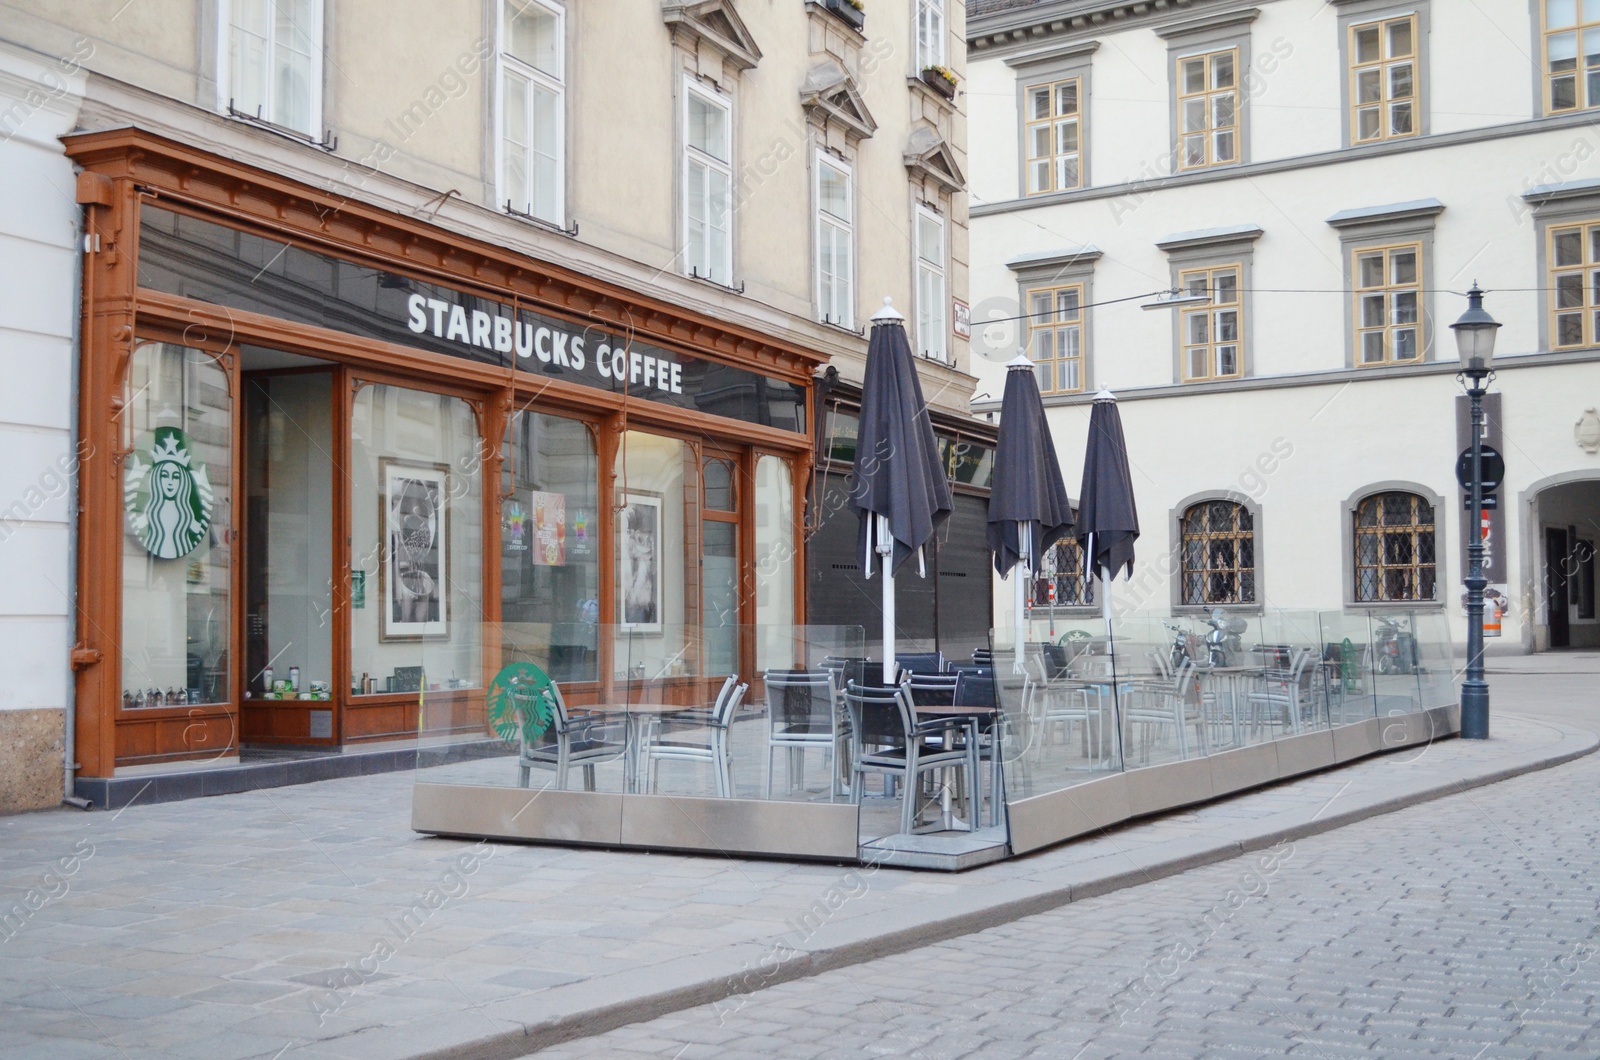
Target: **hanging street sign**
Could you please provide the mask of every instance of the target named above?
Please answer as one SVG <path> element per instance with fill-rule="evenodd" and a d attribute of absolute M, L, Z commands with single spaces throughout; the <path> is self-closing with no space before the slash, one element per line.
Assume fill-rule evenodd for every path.
<path fill-rule="evenodd" d="M 1505 465 L 1503 458 L 1497 449 L 1484 444 L 1481 448 L 1481 464 L 1482 490 L 1487 494 L 1497 488 L 1504 479 Z M 1456 471 L 1458 482 L 1464 490 L 1471 492 L 1472 456 L 1470 446 L 1461 453 L 1458 461 Z"/>

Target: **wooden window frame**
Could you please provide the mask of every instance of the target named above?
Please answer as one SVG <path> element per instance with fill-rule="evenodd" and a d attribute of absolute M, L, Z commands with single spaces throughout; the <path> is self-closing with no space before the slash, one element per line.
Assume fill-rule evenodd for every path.
<path fill-rule="evenodd" d="M 1422 84 L 1420 64 L 1420 19 L 1416 12 L 1403 15 L 1373 19 L 1350 24 L 1347 29 L 1349 96 L 1349 139 L 1352 146 L 1417 137 L 1421 132 Z M 1410 33 L 1410 51 L 1402 56 L 1385 56 L 1390 40 L 1390 27 L 1407 22 Z M 1358 60 L 1357 37 L 1360 31 L 1375 29 L 1379 35 L 1379 58 L 1363 62 Z M 1377 70 L 1380 78 L 1379 97 L 1376 101 L 1360 101 L 1361 74 Z M 1411 88 L 1409 97 L 1391 96 L 1393 70 L 1403 66 L 1410 66 Z M 1408 101 L 1411 107 L 1410 130 L 1395 133 L 1390 126 L 1395 104 Z M 1360 136 L 1360 114 L 1375 107 L 1380 116 L 1377 135 Z"/>
<path fill-rule="evenodd" d="M 1259 562 L 1256 553 L 1258 526 L 1257 514 L 1244 504 L 1222 498 L 1208 498 L 1188 505 L 1179 514 L 1179 568 L 1178 605 L 1184 607 L 1257 606 L 1259 597 Z M 1221 505 L 1231 508 L 1231 526 L 1222 532 L 1206 529 L 1191 533 L 1189 521 L 1201 510 Z M 1212 551 L 1208 546 L 1214 542 L 1232 543 L 1233 559 L 1232 565 L 1216 566 L 1211 565 Z M 1218 576 L 1231 579 L 1233 590 L 1226 598 L 1214 598 L 1210 590 L 1212 579 Z M 1202 566 L 1190 566 L 1188 545 L 1192 541 L 1202 542 Z M 1190 575 L 1198 575 L 1202 580 L 1202 599 L 1192 599 L 1189 590 Z M 1242 547 L 1247 541 L 1250 549 L 1250 563 L 1246 566 L 1241 559 Z M 1248 592 L 1244 591 L 1248 575 Z"/>
<path fill-rule="evenodd" d="M 1540 93 L 1545 115 L 1581 112 L 1600 107 L 1600 91 L 1594 99 L 1585 101 L 1583 89 L 1583 70 L 1581 65 L 1584 49 L 1581 44 L 1583 35 L 1588 32 L 1600 34 L 1600 18 L 1582 22 L 1582 14 L 1574 25 L 1554 28 L 1549 27 L 1548 0 L 1539 0 L 1538 63 L 1541 81 Z M 1552 72 L 1549 58 L 1551 39 L 1567 34 L 1574 35 L 1575 54 L 1571 70 L 1557 74 Z M 1573 83 L 1573 105 L 1556 107 L 1554 85 L 1558 77 L 1564 80 L 1570 77 Z"/>
<path fill-rule="evenodd" d="M 1213 300 L 1205 305 L 1181 310 L 1179 322 L 1179 357 L 1182 383 L 1195 383 L 1240 378 L 1245 375 L 1245 305 L 1243 285 L 1245 270 L 1242 262 L 1229 262 L 1224 264 L 1201 266 L 1179 270 L 1178 288 L 1186 292 L 1194 279 L 1203 278 L 1206 292 L 1212 295 Z M 1217 341 L 1216 313 L 1231 310 L 1236 313 L 1235 338 L 1227 341 Z M 1235 298 L 1232 302 L 1216 303 L 1216 277 L 1227 273 L 1233 273 Z M 1201 314 L 1208 316 L 1206 343 L 1189 342 L 1190 319 Z M 1235 367 L 1232 373 L 1221 373 L 1216 370 L 1219 347 L 1234 346 Z M 1191 352 L 1205 349 L 1206 374 L 1191 373 Z"/>
<path fill-rule="evenodd" d="M 950 290 L 948 260 L 949 222 L 947 217 L 928 205 L 918 202 L 913 211 L 914 238 L 913 245 L 914 290 L 916 295 L 916 341 L 918 355 L 946 364 L 951 363 L 952 352 L 948 334 Z M 922 223 L 925 217 L 932 220 L 939 229 L 937 258 L 929 258 L 924 255 L 922 243 Z M 937 276 L 941 294 L 937 305 L 929 306 L 923 291 L 922 278 L 925 272 Z M 937 337 L 937 346 L 930 346 L 930 339 Z"/>
<path fill-rule="evenodd" d="M 1024 194 L 1029 196 L 1081 189 L 1084 185 L 1084 141 L 1085 123 L 1083 79 L 1080 75 L 1027 85 L 1023 93 L 1024 110 L 1023 153 L 1024 177 Z M 1049 129 L 1051 153 L 1047 155 L 1034 156 L 1030 154 L 1035 130 L 1042 127 Z M 1041 90 L 1049 92 L 1051 114 L 1042 118 L 1032 117 L 1032 97 Z M 1032 188 L 1032 168 L 1043 160 L 1049 163 L 1050 187 Z M 1069 152 L 1060 151 L 1059 126 L 1071 124 L 1076 130 L 1076 149 Z M 1073 87 L 1074 109 L 1070 115 L 1056 114 L 1060 90 L 1069 85 Z M 1061 163 L 1069 158 L 1076 164 L 1076 180 L 1069 185 L 1060 183 L 1059 179 Z"/>
<path fill-rule="evenodd" d="M 1185 172 L 1240 164 L 1242 156 L 1242 109 L 1244 101 L 1241 91 L 1240 48 L 1234 46 L 1203 52 L 1180 55 L 1175 59 L 1176 99 L 1175 151 L 1178 171 Z M 1184 67 L 1197 60 L 1204 62 L 1206 88 L 1198 92 L 1185 92 L 1184 87 Z M 1204 103 L 1206 122 L 1203 128 L 1190 130 L 1184 127 L 1184 104 L 1201 99 Z M 1233 68 L 1232 82 L 1224 88 L 1213 87 L 1213 63 L 1223 56 L 1228 56 Z M 1229 95 L 1233 99 L 1232 122 L 1227 125 L 1214 125 L 1214 101 Z M 1205 161 L 1189 163 L 1185 144 L 1186 138 L 1197 135 L 1204 136 Z M 1224 132 L 1232 132 L 1233 150 L 1230 159 L 1215 158 L 1216 136 Z"/>
<path fill-rule="evenodd" d="M 276 40 L 271 37 L 267 38 L 269 83 L 266 102 L 258 121 L 311 140 L 319 140 L 323 134 L 324 81 L 326 37 L 325 28 L 326 13 L 325 0 L 310 0 L 312 6 L 311 29 L 314 35 L 309 51 L 310 65 L 307 128 L 285 122 L 275 109 L 276 89 L 276 63 L 269 57 L 276 53 Z M 217 110 L 226 115 L 233 113 L 231 40 L 236 0 L 218 0 L 217 15 Z M 286 0 L 271 0 L 274 22 L 278 5 Z"/>
<path fill-rule="evenodd" d="M 502 207 L 558 227 L 564 227 L 566 214 L 565 184 L 567 156 L 566 133 L 566 13 L 564 7 L 549 0 L 499 0 L 496 27 L 496 60 L 494 102 L 495 181 Z M 552 216 L 537 213 L 534 176 L 530 165 L 524 187 L 515 190 L 507 186 L 505 170 L 506 154 L 506 100 L 505 85 L 508 77 L 515 77 L 527 82 L 529 86 L 553 93 L 556 98 L 556 183 Z M 511 3 L 542 8 L 557 18 L 557 72 L 553 75 L 511 56 L 505 38 L 505 7 Z M 526 203 L 526 209 L 515 208 L 512 204 L 518 201 Z M 531 142 L 525 147 L 531 157 L 535 148 Z"/>
<path fill-rule="evenodd" d="M 1425 314 L 1423 310 L 1425 285 L 1425 249 L 1420 241 L 1357 247 L 1351 249 L 1353 365 L 1365 368 L 1424 363 L 1428 348 Z M 1410 251 L 1415 257 L 1415 277 L 1413 283 L 1393 283 L 1392 254 Z M 1373 254 L 1383 254 L 1383 284 L 1373 287 L 1362 286 L 1360 262 Z M 1362 315 L 1363 299 L 1379 294 L 1384 300 L 1384 323 L 1376 326 L 1364 325 Z M 1403 324 L 1394 320 L 1393 296 L 1411 292 L 1415 298 L 1415 319 Z M 1396 333 L 1409 329 L 1416 331 L 1415 353 L 1413 357 L 1401 358 L 1394 356 Z M 1382 334 L 1383 358 L 1369 361 L 1363 357 L 1364 335 Z"/>
<path fill-rule="evenodd" d="M 1369 493 L 1356 502 L 1350 515 L 1352 532 L 1351 545 L 1352 597 L 1355 604 L 1434 603 L 1439 597 L 1439 507 L 1423 495 L 1399 489 Z M 1362 511 L 1370 504 L 1381 505 L 1383 498 L 1396 495 L 1410 498 L 1411 516 L 1409 523 L 1399 525 L 1376 523 L 1370 526 L 1362 526 Z M 1385 538 L 1401 535 L 1410 537 L 1412 559 L 1406 563 L 1385 563 Z M 1409 572 L 1410 594 L 1403 596 L 1387 595 L 1385 574 L 1392 570 Z M 1361 544 L 1367 538 L 1377 539 L 1377 563 L 1369 564 L 1362 563 Z M 1375 596 L 1365 599 L 1362 594 L 1361 583 L 1363 571 L 1375 571 Z M 1425 563 L 1420 560 L 1420 546 L 1424 532 L 1432 538 L 1433 561 Z M 1433 593 L 1422 596 L 1421 589 L 1425 569 L 1433 573 Z M 1430 519 L 1426 524 L 1420 521 L 1419 504 L 1430 508 Z"/>
<path fill-rule="evenodd" d="M 825 323 L 848 329 L 855 328 L 855 302 L 857 259 L 855 235 L 855 168 L 843 159 L 818 149 L 813 182 L 814 222 L 813 243 L 815 280 L 814 284 L 818 319 Z M 848 274 L 844 285 L 843 310 L 837 320 L 829 316 L 828 309 L 839 293 L 835 291 L 830 295 L 825 284 L 822 266 L 823 235 L 828 228 L 841 233 L 845 243 Z M 842 218 L 824 209 L 822 203 L 822 170 L 825 165 L 843 175 L 849 216 Z"/>
<path fill-rule="evenodd" d="M 1549 330 L 1549 347 L 1552 351 L 1588 348 L 1600 345 L 1600 244 L 1600 219 L 1550 225 L 1546 232 L 1546 259 L 1548 298 L 1546 311 Z M 1575 264 L 1558 264 L 1556 254 L 1557 236 L 1575 231 L 1580 234 L 1580 261 Z M 1577 275 L 1582 303 L 1574 306 L 1560 306 L 1560 279 Z M 1580 336 L 1577 342 L 1561 342 L 1560 318 L 1576 315 L 1580 325 Z"/>
<path fill-rule="evenodd" d="M 1086 284 L 1076 283 L 1030 288 L 1027 292 L 1027 355 L 1034 361 L 1036 374 L 1045 369 L 1040 379 L 1040 392 L 1049 394 L 1082 393 L 1085 388 L 1087 347 L 1086 306 Z M 1059 356 L 1059 342 L 1052 342 L 1052 356 L 1042 361 L 1036 354 L 1036 336 L 1045 332 L 1054 332 L 1057 339 L 1064 330 L 1077 334 L 1077 351 L 1074 357 Z M 1070 363 L 1076 365 L 1077 385 L 1070 387 L 1058 386 L 1059 366 Z M 1063 320 L 1059 297 L 1068 292 L 1075 294 L 1077 301 L 1070 318 Z M 1040 317 L 1034 307 L 1034 298 L 1048 296 L 1050 300 L 1050 316 L 1047 320 Z"/>
<path fill-rule="evenodd" d="M 682 132 L 681 191 L 683 264 L 684 274 L 726 287 L 733 286 L 733 272 L 736 210 L 734 206 L 735 185 L 734 180 L 735 133 L 733 100 L 730 96 L 700 83 L 692 76 L 685 76 L 681 110 Z M 712 270 L 723 269 L 726 275 L 719 276 L 713 271 L 702 274 L 695 271 L 700 262 L 689 260 L 690 233 L 689 174 L 692 166 L 697 165 L 722 176 L 727 182 L 727 209 L 724 233 L 726 246 L 720 260 L 709 265 Z M 689 120 L 690 101 L 696 96 L 724 111 L 727 127 L 726 139 L 728 159 L 722 160 L 690 145 Z M 708 217 L 707 232 L 712 230 Z"/>
<path fill-rule="evenodd" d="M 933 66 L 945 66 L 947 62 L 948 13 L 946 0 L 913 0 L 915 7 L 915 22 L 913 26 L 913 39 L 916 67 L 915 75 L 920 76 L 921 71 Z M 929 31 L 924 34 L 923 29 L 925 22 Z"/>

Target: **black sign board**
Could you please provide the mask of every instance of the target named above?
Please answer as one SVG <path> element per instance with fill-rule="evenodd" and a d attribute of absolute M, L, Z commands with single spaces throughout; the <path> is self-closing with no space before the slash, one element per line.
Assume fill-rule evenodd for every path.
<path fill-rule="evenodd" d="M 193 299 L 596 388 L 647 401 L 801 433 L 806 432 L 806 387 L 661 347 L 604 325 L 576 323 L 505 301 L 467 293 L 333 257 L 313 249 L 260 236 L 146 204 L 141 209 L 139 283 L 142 287 Z"/>
<path fill-rule="evenodd" d="M 1502 455 L 1494 448 L 1486 444 L 1481 446 L 1480 464 L 1482 488 L 1486 494 L 1497 488 L 1504 479 L 1505 465 Z M 1456 477 L 1463 490 L 1471 493 L 1472 455 L 1470 444 L 1460 455 L 1456 470 Z"/>
<path fill-rule="evenodd" d="M 1470 468 L 1458 490 L 1464 514 L 1459 527 L 1459 567 L 1462 579 L 1467 578 L 1469 565 L 1467 550 L 1474 534 L 1478 534 L 1484 546 L 1484 574 L 1492 586 L 1506 587 L 1508 576 L 1504 513 L 1499 509 L 1497 496 L 1489 492 L 1504 482 L 1504 460 L 1497 460 L 1499 467 L 1492 468 L 1487 457 L 1492 450 L 1498 458 L 1502 443 L 1502 395 L 1496 391 L 1483 397 L 1484 428 L 1480 441 L 1484 448 L 1485 460 L 1483 470 L 1486 481 L 1480 514 L 1474 515 L 1470 509 Z M 1470 450 L 1472 435 L 1470 424 L 1470 399 L 1458 394 L 1456 410 L 1457 443 L 1464 450 Z"/>
<path fill-rule="evenodd" d="M 1480 511 L 1497 511 L 1499 507 L 1498 502 L 1498 495 L 1493 493 L 1486 493 L 1481 496 Z M 1470 496 L 1463 498 L 1463 511 L 1472 511 L 1472 505 Z"/>

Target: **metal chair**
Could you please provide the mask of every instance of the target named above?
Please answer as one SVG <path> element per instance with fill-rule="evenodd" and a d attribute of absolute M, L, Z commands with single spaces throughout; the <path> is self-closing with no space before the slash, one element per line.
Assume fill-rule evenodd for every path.
<path fill-rule="evenodd" d="M 1170 725 L 1176 733 L 1180 758 L 1187 759 L 1190 755 L 1188 725 L 1194 725 L 1201 755 L 1209 754 L 1205 717 L 1191 693 L 1195 682 L 1195 672 L 1192 660 L 1184 660 L 1170 681 L 1146 682 L 1135 683 L 1126 703 L 1122 708 L 1123 723 L 1130 727 L 1135 724 L 1143 725 L 1147 736 L 1143 743 L 1141 761 L 1148 761 L 1149 731 L 1152 727 L 1163 731 Z"/>
<path fill-rule="evenodd" d="M 575 765 L 583 768 L 583 790 L 595 791 L 595 765 L 601 761 L 618 759 L 627 753 L 627 744 L 605 738 L 610 721 L 600 717 L 572 718 L 557 685 L 546 676 L 542 685 L 514 697 L 519 719 L 519 787 L 529 788 L 531 767 L 550 768 L 556 770 L 556 789 L 567 790 L 569 770 Z M 550 726 L 537 743 L 528 739 L 537 703 L 541 697 L 548 706 L 550 714 Z"/>
<path fill-rule="evenodd" d="M 860 802 L 866 774 L 875 773 L 903 781 L 901 833 L 914 832 L 921 778 L 946 768 L 965 771 L 968 779 L 976 776 L 977 741 L 971 721 L 943 719 L 918 723 L 908 688 L 904 685 L 891 688 L 862 686 L 853 682 L 846 688 L 845 699 L 855 747 L 851 781 L 851 802 Z M 951 741 L 952 746 L 941 746 L 946 730 L 953 727 L 965 733 L 965 738 Z"/>
<path fill-rule="evenodd" d="M 953 706 L 957 701 L 956 694 L 961 675 L 921 673 L 914 671 L 906 677 L 906 683 L 909 688 L 913 703 L 917 706 Z"/>
<path fill-rule="evenodd" d="M 998 824 L 1003 795 L 1001 779 L 1001 747 L 1004 728 L 1002 717 L 998 714 L 973 717 L 973 736 L 976 740 L 974 770 L 974 782 L 978 779 L 976 771 L 978 764 L 986 758 L 990 765 L 990 825 Z M 987 674 L 958 674 L 954 696 L 954 704 L 965 706 L 984 706 L 999 709 L 994 675 L 992 670 Z"/>
<path fill-rule="evenodd" d="M 1247 702 L 1251 709 L 1251 728 L 1253 733 L 1259 730 L 1263 715 L 1267 715 L 1269 724 L 1283 724 L 1296 734 L 1303 731 L 1303 698 L 1309 690 L 1304 687 L 1307 668 L 1314 652 L 1308 648 L 1295 649 L 1288 669 L 1264 669 L 1260 676 L 1261 687 L 1247 695 Z"/>
<path fill-rule="evenodd" d="M 748 689 L 748 685 L 737 683 L 737 675 L 728 677 L 711 710 L 689 710 L 668 715 L 655 721 L 641 751 L 648 776 L 648 790 L 653 792 L 656 787 L 659 763 L 663 761 L 705 762 L 712 765 L 718 798 L 731 798 L 733 794 L 729 737 L 732 721 Z M 702 740 L 687 739 L 694 735 L 704 735 Z"/>
<path fill-rule="evenodd" d="M 941 650 L 927 653 L 896 654 L 896 662 L 901 668 L 914 674 L 941 674 L 945 672 L 946 661 Z"/>
<path fill-rule="evenodd" d="M 765 788 L 766 798 L 771 799 L 775 753 L 781 749 L 788 751 L 788 791 L 804 784 L 804 756 L 807 750 L 821 750 L 830 777 L 829 800 L 833 802 L 838 793 L 837 765 L 846 759 L 841 746 L 845 739 L 838 722 L 838 687 L 831 669 L 818 670 L 767 670 L 764 676 L 769 717 L 769 730 Z"/>

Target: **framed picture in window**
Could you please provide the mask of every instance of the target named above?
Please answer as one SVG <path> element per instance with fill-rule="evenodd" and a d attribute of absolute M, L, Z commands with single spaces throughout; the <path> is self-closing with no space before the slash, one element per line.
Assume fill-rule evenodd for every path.
<path fill-rule="evenodd" d="M 655 492 L 630 490 L 622 494 L 618 520 L 619 536 L 619 615 L 621 628 L 635 633 L 658 634 L 662 632 L 662 576 L 660 558 L 662 526 L 662 495 Z"/>
<path fill-rule="evenodd" d="M 381 556 L 379 595 L 381 606 L 380 638 L 383 642 L 448 638 L 448 531 L 449 465 L 413 463 L 383 457 L 380 461 L 381 498 L 379 503 Z"/>

